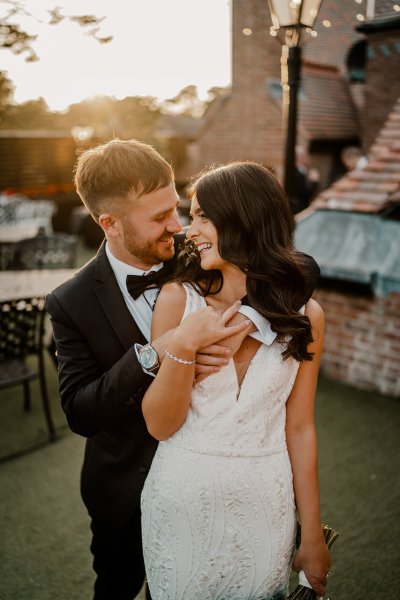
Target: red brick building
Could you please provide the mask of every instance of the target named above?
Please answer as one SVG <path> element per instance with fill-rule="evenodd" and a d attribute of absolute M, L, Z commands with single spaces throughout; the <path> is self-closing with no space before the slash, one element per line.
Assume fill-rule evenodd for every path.
<path fill-rule="evenodd" d="M 299 95 L 298 141 L 310 152 L 311 163 L 321 174 L 321 189 L 327 188 L 344 170 L 339 155 L 344 146 L 359 145 L 370 160 L 363 170 L 350 172 L 318 196 L 307 211 L 300 214 L 297 229 L 297 246 L 316 257 L 322 269 L 321 287 L 315 295 L 325 310 L 327 325 L 326 340 L 322 371 L 329 376 L 365 389 L 373 389 L 392 396 L 400 396 L 400 101 L 400 14 L 389 0 L 375 0 L 375 18 L 363 21 L 356 17 L 365 7 L 349 0 L 324 0 L 316 26 L 317 37 L 309 38 L 303 45 L 302 84 Z M 270 19 L 266 0 L 232 0 L 232 40 L 233 56 L 231 92 L 214 103 L 206 114 L 198 131 L 181 145 L 177 179 L 181 184 L 206 166 L 235 159 L 252 159 L 272 167 L 281 177 L 283 164 L 282 96 L 280 82 L 281 46 L 269 35 Z"/>
<path fill-rule="evenodd" d="M 177 170 L 178 182 L 184 182 L 208 165 L 236 159 L 252 159 L 272 167 L 278 175 L 282 175 L 284 133 L 282 119 L 281 59 L 282 48 L 276 39 L 268 34 L 271 23 L 267 2 L 263 0 L 232 0 L 232 86 L 230 94 L 216 101 L 206 114 L 195 139 L 188 140 L 186 147 L 186 161 L 180 164 Z M 321 173 L 323 188 L 327 185 L 336 169 L 340 151 L 344 146 L 359 143 L 361 133 L 357 105 L 362 106 L 363 99 L 358 86 L 349 84 L 348 70 L 346 59 L 351 47 L 365 37 L 354 29 L 359 23 L 356 17 L 357 5 L 346 0 L 324 0 L 316 28 L 318 36 L 312 38 L 306 33 L 303 45 L 303 55 L 302 84 L 299 95 L 298 141 L 311 152 L 312 163 Z M 331 27 L 323 26 L 329 22 Z"/>
<path fill-rule="evenodd" d="M 313 254 L 320 264 L 322 275 L 321 288 L 315 293 L 326 313 L 326 339 L 322 370 L 329 376 L 364 389 L 370 389 L 396 397 L 400 396 L 400 94 L 399 86 L 400 58 L 400 17 L 382 11 L 374 21 L 367 23 L 360 28 L 368 38 L 368 58 L 366 66 L 365 103 L 362 138 L 369 160 L 364 169 L 351 171 L 318 196 L 309 208 L 299 215 L 296 234 L 298 247 Z"/>
<path fill-rule="evenodd" d="M 72 170 L 76 160 L 76 144 L 70 133 L 66 131 L 30 130 L 0 130 L 0 190 L 10 193 L 20 193 L 32 198 L 52 196 L 58 193 L 69 192 L 74 190 Z"/>

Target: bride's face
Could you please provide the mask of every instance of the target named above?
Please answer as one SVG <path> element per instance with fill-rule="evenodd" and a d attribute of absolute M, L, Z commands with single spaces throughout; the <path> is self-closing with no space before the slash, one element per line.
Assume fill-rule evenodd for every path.
<path fill-rule="evenodd" d="M 186 238 L 195 242 L 201 261 L 201 266 L 204 270 L 217 269 L 221 270 L 227 263 L 220 255 L 218 249 L 218 236 L 216 228 L 203 212 L 195 196 L 193 195 L 190 214 L 192 222 L 187 232 Z"/>

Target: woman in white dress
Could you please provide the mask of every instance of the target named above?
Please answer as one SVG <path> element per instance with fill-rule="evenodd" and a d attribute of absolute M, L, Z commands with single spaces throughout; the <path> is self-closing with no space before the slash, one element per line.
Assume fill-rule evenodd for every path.
<path fill-rule="evenodd" d="M 302 257 L 293 247 L 294 222 L 287 199 L 271 171 L 255 163 L 241 162 L 219 167 L 201 175 L 192 186 L 191 224 L 186 237 L 193 245 L 178 282 L 167 284 L 161 291 L 153 314 L 152 337 L 176 327 L 157 375 L 143 399 L 143 412 L 149 431 L 160 442 L 142 493 L 142 523 L 144 555 L 148 582 L 153 600 L 280 600 L 286 597 L 290 567 L 303 571 L 317 594 L 324 595 L 331 559 L 322 535 L 319 502 L 314 402 L 323 338 L 324 321 L 321 307 L 307 295 L 307 278 Z M 244 333 L 227 338 L 228 326 L 243 297 L 265 318 L 262 338 L 249 321 Z M 196 353 L 219 353 L 226 344 L 226 367 L 209 367 L 211 375 L 196 375 Z M 301 545 L 295 554 L 296 511 L 302 527 Z M 226 341 L 211 346 L 219 331 Z"/>

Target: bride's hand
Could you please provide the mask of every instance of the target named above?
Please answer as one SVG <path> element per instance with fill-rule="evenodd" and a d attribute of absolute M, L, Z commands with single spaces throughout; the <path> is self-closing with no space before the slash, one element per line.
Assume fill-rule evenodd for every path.
<path fill-rule="evenodd" d="M 302 570 L 315 593 L 319 596 L 323 596 L 326 592 L 327 580 L 332 563 L 331 555 L 328 548 L 322 539 L 320 542 L 310 545 L 301 544 L 297 552 L 292 566 L 293 570 L 298 571 Z"/>

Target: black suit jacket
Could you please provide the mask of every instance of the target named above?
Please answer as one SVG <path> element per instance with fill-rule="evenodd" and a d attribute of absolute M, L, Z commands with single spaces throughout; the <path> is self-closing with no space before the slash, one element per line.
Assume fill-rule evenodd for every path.
<path fill-rule="evenodd" d="M 46 299 L 46 309 L 50 315 L 56 344 L 59 369 L 59 383 L 62 406 L 72 431 L 87 438 L 81 481 L 82 496 L 91 517 L 117 524 L 125 522 L 138 506 L 143 485 L 158 443 L 147 431 L 141 408 L 141 400 L 153 377 L 144 373 L 137 360 L 133 344 L 147 343 L 127 307 L 109 262 L 103 245 L 96 256 L 71 279 L 50 293 Z M 314 260 L 307 256 L 306 261 L 310 275 L 310 296 L 316 284 L 319 270 Z M 180 242 L 184 236 L 178 235 L 175 242 Z"/>
<path fill-rule="evenodd" d="M 46 299 L 46 309 L 50 315 L 57 349 L 61 402 L 71 429 L 75 432 L 88 438 L 86 448 L 81 480 L 82 497 L 92 517 L 117 523 L 125 521 L 137 507 L 144 481 L 158 443 L 147 431 L 141 410 L 141 401 L 145 391 L 152 381 L 152 377 L 144 373 L 138 362 L 133 347 L 134 343 L 145 344 L 146 340 L 129 312 L 105 252 L 104 244 L 96 256 L 71 279 L 50 293 Z"/>

